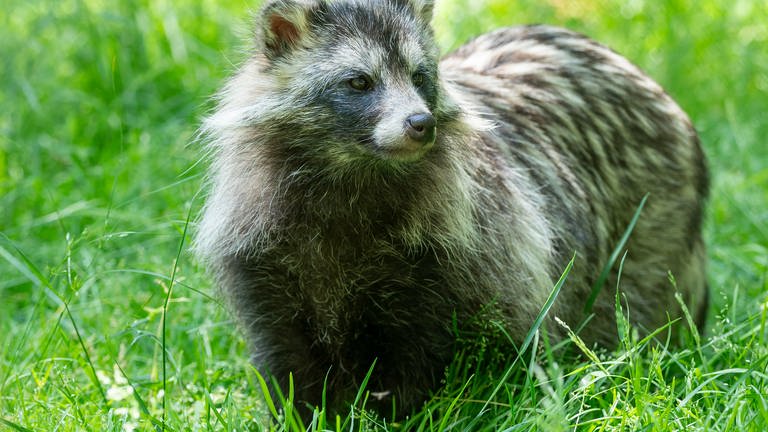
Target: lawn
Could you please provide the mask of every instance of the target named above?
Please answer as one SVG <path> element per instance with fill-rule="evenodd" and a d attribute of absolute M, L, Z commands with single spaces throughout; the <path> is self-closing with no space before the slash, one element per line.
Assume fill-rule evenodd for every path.
<path fill-rule="evenodd" d="M 47 0 L 7 0 L 0 10 L 0 344 L 0 430 L 20 431 L 245 430 L 303 430 L 289 415 L 274 419 L 263 400 L 259 378 L 248 363 L 244 342 L 202 268 L 188 251 L 195 218 L 200 209 L 204 167 L 195 134 L 199 121 L 211 107 L 210 96 L 245 55 L 250 30 L 248 16 L 257 5 L 247 1 Z M 768 8 L 763 0 L 547 0 L 443 0 L 434 21 L 441 47 L 447 52 L 474 35 L 505 25 L 540 22 L 566 26 L 604 42 L 642 67 L 668 90 L 693 119 L 709 158 L 714 183 L 706 221 L 712 303 L 705 332 L 680 349 L 666 350 L 624 333 L 620 350 L 599 353 L 580 348 L 587 355 L 573 360 L 537 340 L 537 355 L 504 363 L 497 371 L 477 365 L 497 362 L 505 347 L 480 338 L 447 370 L 447 386 L 418 415 L 394 425 L 358 412 L 346 418 L 319 419 L 312 428 L 335 430 L 720 430 L 763 431 L 768 429 L 768 117 Z"/>

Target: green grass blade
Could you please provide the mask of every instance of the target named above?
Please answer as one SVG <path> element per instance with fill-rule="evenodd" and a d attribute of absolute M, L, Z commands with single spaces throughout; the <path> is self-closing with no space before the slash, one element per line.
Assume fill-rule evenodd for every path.
<path fill-rule="evenodd" d="M 19 271 L 23 275 L 37 286 L 43 286 L 50 287 L 49 283 L 47 279 L 32 261 L 15 245 L 7 238 L 4 234 L 0 233 L 5 241 L 6 241 L 10 244 L 21 259 L 20 261 L 4 248 L 0 245 L 0 256 Z"/>
<path fill-rule="evenodd" d="M 470 379 L 464 382 L 461 389 L 453 399 L 452 399 L 450 404 L 443 414 L 442 419 L 437 429 L 441 431 L 447 430 L 447 423 L 457 404 L 464 394 L 472 379 L 470 376 Z"/>
<path fill-rule="evenodd" d="M 629 224 L 622 236 L 619 242 L 612 252 L 608 260 L 593 287 L 590 295 L 584 307 L 584 316 L 590 315 L 595 302 L 603 287 L 613 266 L 624 248 L 638 220 L 648 198 L 650 194 L 646 194 L 642 199 Z"/>
<path fill-rule="evenodd" d="M 115 359 L 114 363 L 125 379 L 130 387 L 132 388 L 132 395 L 134 399 L 137 403 L 142 414 L 148 418 L 155 426 L 155 430 L 158 431 L 162 430 L 162 423 L 152 415 L 146 403 L 139 393 L 132 381 L 125 372 L 119 363 Z"/>
<path fill-rule="evenodd" d="M 68 302 L 64 302 L 63 304 L 69 319 L 72 325 L 81 348 L 91 372 L 90 377 L 91 381 L 98 390 L 101 396 L 103 408 L 106 412 L 109 408 L 109 401 L 106 396 L 106 393 L 100 381 L 96 372 L 96 369 L 91 359 L 91 356 L 85 344 L 75 319 L 70 310 Z"/>
<path fill-rule="evenodd" d="M 225 430 L 229 430 L 228 423 L 223 417 L 219 411 L 216 407 L 207 388 L 203 388 L 204 393 L 206 402 L 216 418 L 220 423 Z M 229 392 L 227 395 L 227 400 L 229 397 Z"/>
<path fill-rule="evenodd" d="M 350 407 L 350 413 L 340 428 L 345 429 L 354 430 L 354 423 L 356 415 L 354 410 L 359 407 L 361 411 L 364 410 L 365 402 L 367 399 L 367 385 L 372 375 L 378 359 L 374 359 L 359 387 L 355 397 L 354 401 Z"/>
<path fill-rule="evenodd" d="M 162 409 L 162 422 L 164 431 L 167 420 L 166 416 L 167 402 L 167 320 L 168 308 L 171 298 L 177 275 L 178 267 L 183 250 L 189 227 L 192 216 L 192 211 L 191 207 L 188 211 L 186 219 L 178 246 L 172 270 L 167 292 L 165 297 L 161 319 L 162 323 L 161 345 L 162 349 L 162 376 L 163 386 Z"/>
<path fill-rule="evenodd" d="M 1 417 L 0 418 L 0 424 L 3 424 L 8 427 L 16 431 L 21 432 L 33 432 L 33 430 L 24 427 L 5 419 Z"/>
<path fill-rule="evenodd" d="M 488 406 L 512 373 L 517 362 L 520 360 L 543 323 L 546 316 L 553 305 L 563 286 L 574 264 L 575 258 L 575 254 L 567 265 L 561 276 L 551 291 L 548 298 L 538 314 L 526 337 L 521 345 L 515 358 L 512 363 L 507 369 L 499 382 L 496 386 L 491 394 L 487 399 L 478 415 L 479 417 L 487 410 Z"/>
<path fill-rule="evenodd" d="M 269 411 L 272 415 L 275 420 L 279 419 L 279 415 L 276 406 L 272 397 L 267 383 L 263 376 L 255 368 L 251 366 L 251 369 L 256 376 L 259 383 L 260 388 L 266 404 Z"/>

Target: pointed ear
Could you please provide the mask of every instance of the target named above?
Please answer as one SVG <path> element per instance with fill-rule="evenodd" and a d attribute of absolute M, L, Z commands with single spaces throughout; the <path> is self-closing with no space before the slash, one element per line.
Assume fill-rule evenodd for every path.
<path fill-rule="evenodd" d="M 434 0 L 410 0 L 410 3 L 416 15 L 422 19 L 425 23 L 429 24 L 432 20 L 434 7 Z"/>
<path fill-rule="evenodd" d="M 316 2 L 312 0 L 274 0 L 266 3 L 261 10 L 258 17 L 257 37 L 260 37 L 265 54 L 271 59 L 277 58 L 285 55 L 300 45 L 308 30 L 308 14 Z"/>

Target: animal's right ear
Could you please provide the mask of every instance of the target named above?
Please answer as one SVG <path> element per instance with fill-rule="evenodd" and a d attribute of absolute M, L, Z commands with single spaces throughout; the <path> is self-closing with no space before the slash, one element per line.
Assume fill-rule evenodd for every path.
<path fill-rule="evenodd" d="M 262 8 L 258 16 L 257 38 L 260 39 L 265 55 L 271 59 L 282 57 L 300 45 L 308 30 L 308 14 L 317 1 L 309 0 L 273 0 L 266 3 Z"/>

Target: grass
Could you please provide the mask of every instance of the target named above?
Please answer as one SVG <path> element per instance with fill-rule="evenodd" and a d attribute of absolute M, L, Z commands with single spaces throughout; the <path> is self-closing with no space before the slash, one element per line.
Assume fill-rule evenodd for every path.
<path fill-rule="evenodd" d="M 248 364 L 245 347 L 204 273 L 188 252 L 188 221 L 199 211 L 202 168 L 193 136 L 200 117 L 211 107 L 208 98 L 243 56 L 243 38 L 248 37 L 247 11 L 255 5 L 242 1 L 51 0 L 34 2 L 9 0 L 0 14 L 0 230 L 0 430 L 20 431 L 243 430 L 302 430 L 287 417 L 273 418 L 262 397 L 260 378 Z M 435 21 L 441 44 L 447 51 L 473 35 L 507 24 L 541 22 L 567 26 L 604 42 L 640 65 L 667 88 L 694 120 L 708 154 L 713 174 L 713 190 L 706 226 L 713 302 L 705 335 L 692 335 L 689 346 L 671 351 L 638 339 L 624 326 L 621 349 L 611 353 L 590 351 L 574 340 L 587 359 L 570 359 L 538 336 L 530 341 L 536 348 L 509 369 L 510 359 L 501 359 L 493 325 L 447 370 L 447 388 L 411 419 L 394 426 L 357 412 L 347 418 L 322 419 L 321 429 L 340 430 L 730 430 L 761 431 L 768 428 L 768 347 L 766 327 L 768 304 L 768 116 L 768 10 L 760 0 L 568 1 L 444 0 Z"/>

